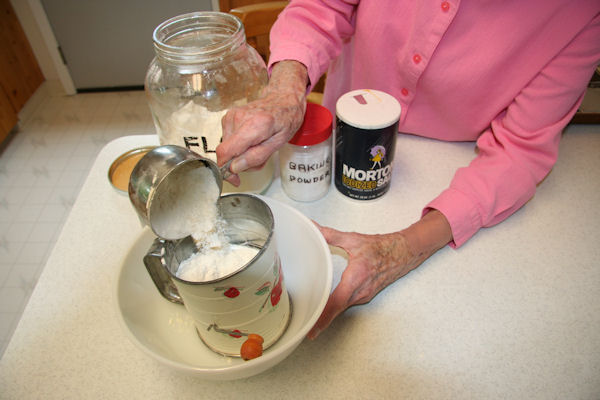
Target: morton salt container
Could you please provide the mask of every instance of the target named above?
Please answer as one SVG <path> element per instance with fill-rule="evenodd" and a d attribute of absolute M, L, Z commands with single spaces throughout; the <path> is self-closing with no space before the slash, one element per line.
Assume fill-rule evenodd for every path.
<path fill-rule="evenodd" d="M 360 200 L 370 200 L 375 199 L 385 194 L 389 188 L 392 175 L 392 166 L 401 108 L 399 102 L 389 94 L 377 90 L 363 89 L 349 92 L 341 96 L 336 103 L 336 126 L 334 179 L 336 188 L 343 194 L 353 199 Z"/>
<path fill-rule="evenodd" d="M 153 37 L 156 56 L 152 61 L 146 74 L 145 87 L 158 136 L 161 145 L 173 144 L 186 147 L 202 156 L 216 161 L 215 149 L 222 140 L 221 118 L 232 107 L 245 104 L 258 98 L 268 79 L 264 61 L 256 51 L 246 43 L 244 27 L 238 18 L 230 14 L 218 12 L 195 12 L 174 17 L 163 22 L 154 30 Z M 256 193 L 265 192 L 273 178 L 274 163 L 270 159 L 262 170 L 240 173 L 242 184 L 238 189 L 224 182 L 223 191 L 244 191 Z"/>

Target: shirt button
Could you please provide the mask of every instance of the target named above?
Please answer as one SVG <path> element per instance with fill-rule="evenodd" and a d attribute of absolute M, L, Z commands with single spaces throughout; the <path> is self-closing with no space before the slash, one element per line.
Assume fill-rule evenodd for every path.
<path fill-rule="evenodd" d="M 450 7 L 450 3 L 448 1 L 444 1 L 441 3 L 441 7 L 442 11 L 446 12 L 449 11 Z"/>
<path fill-rule="evenodd" d="M 409 93 L 408 89 L 404 88 L 401 89 L 401 93 L 403 96 L 407 96 Z"/>
<path fill-rule="evenodd" d="M 419 54 L 415 54 L 413 57 L 413 61 L 415 64 L 419 64 L 421 62 L 422 58 Z"/>

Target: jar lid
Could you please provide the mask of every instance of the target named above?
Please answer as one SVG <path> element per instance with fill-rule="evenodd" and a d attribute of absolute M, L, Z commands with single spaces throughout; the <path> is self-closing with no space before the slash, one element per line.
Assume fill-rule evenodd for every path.
<path fill-rule="evenodd" d="M 108 174 L 109 180 L 113 187 L 120 191 L 127 192 L 132 171 L 142 157 L 156 147 L 154 146 L 149 146 L 132 149 L 124 153 L 114 160 L 109 169 Z"/>
<path fill-rule="evenodd" d="M 332 130 L 332 116 L 328 109 L 316 103 L 307 103 L 306 110 L 303 123 L 299 129 L 289 142 L 291 144 L 302 146 L 314 145 L 324 141 L 330 137 Z"/>
<path fill-rule="evenodd" d="M 399 120 L 401 111 L 401 107 L 399 103 L 393 96 L 381 91 L 370 89 L 362 89 L 349 92 L 341 96 L 336 103 L 336 116 L 342 121 L 354 127 L 364 129 L 379 129 L 389 127 Z"/>

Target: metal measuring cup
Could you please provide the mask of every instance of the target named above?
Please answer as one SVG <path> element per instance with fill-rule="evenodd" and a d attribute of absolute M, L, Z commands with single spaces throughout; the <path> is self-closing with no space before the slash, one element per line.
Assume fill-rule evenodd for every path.
<path fill-rule="evenodd" d="M 187 148 L 175 145 L 162 145 L 154 148 L 139 160 L 131 174 L 128 190 L 130 200 L 143 224 L 148 225 L 157 236 L 163 239 L 171 240 L 182 239 L 178 237 L 170 237 L 152 222 L 161 219 L 159 214 L 165 211 L 156 206 L 160 201 L 161 197 L 168 195 L 168 181 L 177 175 L 185 173 L 189 169 L 200 167 L 208 167 L 212 173 L 219 188 L 219 195 L 222 191 L 223 181 L 231 174 L 229 170 L 229 162 L 219 169 L 215 162 L 201 156 Z"/>

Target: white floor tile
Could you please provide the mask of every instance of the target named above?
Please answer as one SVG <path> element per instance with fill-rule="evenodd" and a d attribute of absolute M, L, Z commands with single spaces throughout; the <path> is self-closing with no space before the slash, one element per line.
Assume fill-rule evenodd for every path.
<path fill-rule="evenodd" d="M 44 263 L 45 265 L 47 251 L 50 243 L 48 242 L 26 242 L 23 246 L 16 260 L 16 267 L 20 264 L 36 264 L 38 265 Z"/>
<path fill-rule="evenodd" d="M 44 223 L 53 222 L 60 222 L 64 220 L 70 210 L 69 203 L 73 203 L 71 199 L 65 199 L 60 200 L 64 203 L 62 204 L 48 204 L 44 206 L 42 211 L 38 218 L 38 222 Z"/>
<path fill-rule="evenodd" d="M 8 264 L 15 263 L 17 259 L 24 244 L 24 242 L 16 242 L 10 241 L 9 236 L 0 236 L 0 262 Z"/>
<path fill-rule="evenodd" d="M 10 274 L 11 271 L 14 264 L 10 263 L 6 263 L 0 262 L 0 287 L 3 287 Z M 0 335 L 0 339 L 1 341 L 1 337 Z"/>
<path fill-rule="evenodd" d="M 0 343 L 5 340 L 11 335 L 14 328 L 19 317 L 19 314 L 17 313 L 0 312 Z"/>
<path fill-rule="evenodd" d="M 76 197 L 79 191 L 79 187 L 73 183 L 67 186 L 56 186 L 49 189 L 51 193 L 46 204 L 50 204 L 68 206 L 73 204 Z"/>
<path fill-rule="evenodd" d="M 28 205 L 43 205 L 49 203 L 50 196 L 55 188 L 50 185 L 46 186 L 41 184 L 37 187 L 32 189 L 29 196 L 25 200 L 23 204 Z"/>
<path fill-rule="evenodd" d="M 98 153 L 106 143 L 121 136 L 136 134 L 151 134 L 155 131 L 144 91 L 80 94 L 72 96 L 57 96 L 47 89 L 48 85 L 44 84 L 34 96 L 35 104 L 26 104 L 26 114 L 19 124 L 19 130 L 0 150 L 0 358 L 8 344 L 25 305 L 49 256 L 88 172 Z"/>
<path fill-rule="evenodd" d="M 15 216 L 14 222 L 36 222 L 41 213 L 44 206 L 39 204 L 22 204 L 18 209 Z"/>
<path fill-rule="evenodd" d="M 33 188 L 33 185 L 26 185 L 24 186 L 15 186 L 7 187 L 5 192 L 0 194 L 0 196 L 4 199 L 10 204 L 16 205 L 23 204 L 29 195 Z"/>
<path fill-rule="evenodd" d="M 15 264 L 7 278 L 4 287 L 9 288 L 17 288 L 21 289 L 25 292 L 30 294 L 37 282 L 38 277 L 39 263 L 33 262 L 35 263 L 19 263 Z"/>
<path fill-rule="evenodd" d="M 3 170 L 9 173 L 13 172 L 20 172 L 24 168 L 26 168 L 30 157 L 30 153 L 25 156 L 21 155 L 17 156 L 9 156 L 6 160 L 6 162 L 2 163 Z M 27 151 L 22 151 L 25 153 Z"/>
<path fill-rule="evenodd" d="M 0 234 L 4 233 L 4 237 L 9 238 L 10 241 L 15 242 L 27 242 L 33 229 L 36 224 L 33 222 L 15 222 L 10 224 L 7 229 L 2 231 Z"/>
<path fill-rule="evenodd" d="M 28 239 L 29 242 L 44 242 L 49 243 L 53 241 L 56 236 L 57 231 L 59 230 L 61 225 L 59 223 L 43 222 L 38 222 L 31 230 Z"/>
<path fill-rule="evenodd" d="M 28 293 L 25 289 L 18 287 L 2 287 L 0 290 L 0 313 L 21 313 L 22 309 L 26 302 L 28 298 Z"/>
<path fill-rule="evenodd" d="M 9 205 L 7 201 L 4 199 L 0 197 L 0 223 L 8 223 L 13 222 L 14 218 L 14 215 L 16 211 L 16 207 Z"/>

